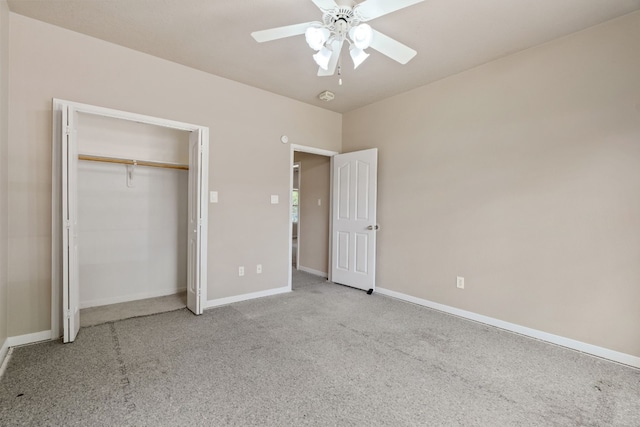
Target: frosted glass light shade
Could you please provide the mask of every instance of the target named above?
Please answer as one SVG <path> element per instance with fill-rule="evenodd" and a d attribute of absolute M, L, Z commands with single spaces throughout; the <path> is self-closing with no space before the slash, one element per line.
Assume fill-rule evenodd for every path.
<path fill-rule="evenodd" d="M 321 50 L 331 34 L 327 28 L 309 27 L 305 32 L 305 38 L 309 46 L 313 49 L 317 51 Z"/>
<path fill-rule="evenodd" d="M 373 33 L 371 27 L 367 24 L 361 24 L 349 30 L 349 35 L 352 40 L 354 45 L 358 48 L 363 50 L 369 47 L 373 37 Z"/>
<path fill-rule="evenodd" d="M 353 45 L 350 49 L 350 55 L 353 61 L 354 65 L 354 69 L 355 69 L 365 61 L 369 56 L 370 55 L 363 50 Z"/>
<path fill-rule="evenodd" d="M 313 58 L 318 65 L 324 70 L 328 70 L 328 64 L 330 60 L 332 55 L 332 51 L 325 47 L 322 47 L 317 53 L 313 55 Z"/>

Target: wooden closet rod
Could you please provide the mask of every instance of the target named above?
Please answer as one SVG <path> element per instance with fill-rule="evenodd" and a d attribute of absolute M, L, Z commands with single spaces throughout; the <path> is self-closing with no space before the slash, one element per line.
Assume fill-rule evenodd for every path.
<path fill-rule="evenodd" d="M 131 160 L 119 158 L 106 157 L 80 154 L 78 157 L 79 160 L 94 161 L 102 162 L 123 164 L 130 165 L 147 166 L 154 167 L 176 169 L 185 170 L 189 170 L 189 166 L 187 165 L 172 163 L 157 162 L 140 160 Z"/>

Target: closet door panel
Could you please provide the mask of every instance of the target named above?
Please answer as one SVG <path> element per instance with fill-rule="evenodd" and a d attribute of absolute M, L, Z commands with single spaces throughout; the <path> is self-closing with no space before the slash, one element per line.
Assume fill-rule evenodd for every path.
<path fill-rule="evenodd" d="M 63 342 L 74 342 L 80 327 L 79 298 L 79 274 L 78 251 L 77 172 L 78 155 L 77 142 L 77 113 L 74 108 L 68 107 L 62 113 L 63 129 L 62 169 L 63 185 L 62 197 L 63 213 L 63 293 L 63 327 L 64 333 Z"/>
<path fill-rule="evenodd" d="M 189 170 L 188 213 L 188 258 L 187 262 L 188 266 L 187 285 L 187 307 L 195 314 L 202 314 L 201 289 L 201 253 L 202 237 L 201 232 L 202 220 L 200 195 L 202 190 L 202 154 L 201 149 L 202 131 L 199 129 L 191 132 L 189 140 Z"/>

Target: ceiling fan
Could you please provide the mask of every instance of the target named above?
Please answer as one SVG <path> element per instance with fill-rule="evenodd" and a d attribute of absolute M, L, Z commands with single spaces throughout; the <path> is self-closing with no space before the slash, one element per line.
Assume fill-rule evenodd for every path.
<path fill-rule="evenodd" d="M 345 4 L 339 4 L 334 0 L 312 0 L 315 5 L 323 12 L 322 22 L 315 21 L 258 31 L 251 33 L 252 37 L 260 43 L 298 35 L 304 34 L 307 42 L 312 49 L 317 52 L 312 56 L 319 66 L 318 76 L 330 76 L 334 74 L 339 61 L 340 53 L 345 42 L 349 45 L 350 55 L 353 61 L 355 69 L 367 59 L 369 55 L 365 50 L 370 47 L 375 50 L 402 64 L 406 64 L 416 55 L 416 51 L 397 41 L 371 28 L 366 22 L 382 16 L 421 2 L 425 0 L 366 0 L 355 5 L 353 0 L 338 1 Z"/>

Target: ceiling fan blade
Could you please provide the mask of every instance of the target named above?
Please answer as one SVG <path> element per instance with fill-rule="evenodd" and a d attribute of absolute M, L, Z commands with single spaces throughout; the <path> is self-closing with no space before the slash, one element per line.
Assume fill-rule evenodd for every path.
<path fill-rule="evenodd" d="M 338 6 L 334 0 L 312 0 L 315 5 L 320 9 L 324 11 L 325 10 L 331 10 Z"/>
<path fill-rule="evenodd" d="M 291 25 L 253 32 L 251 34 L 256 41 L 260 43 L 293 36 L 304 34 L 307 28 L 313 25 L 321 25 L 321 23 L 316 21 Z"/>
<path fill-rule="evenodd" d="M 355 6 L 355 10 L 358 12 L 362 19 L 362 23 L 410 6 L 425 1 L 423 0 L 367 0 Z"/>
<path fill-rule="evenodd" d="M 370 47 L 376 50 L 394 60 L 404 65 L 412 59 L 417 53 L 416 51 L 401 43 L 373 29 L 373 36 Z"/>
<path fill-rule="evenodd" d="M 341 52 L 342 47 L 345 40 L 334 40 L 332 43 L 332 49 L 333 53 L 329 62 L 327 71 L 319 67 L 317 76 L 331 76 L 335 74 L 336 68 Z"/>

